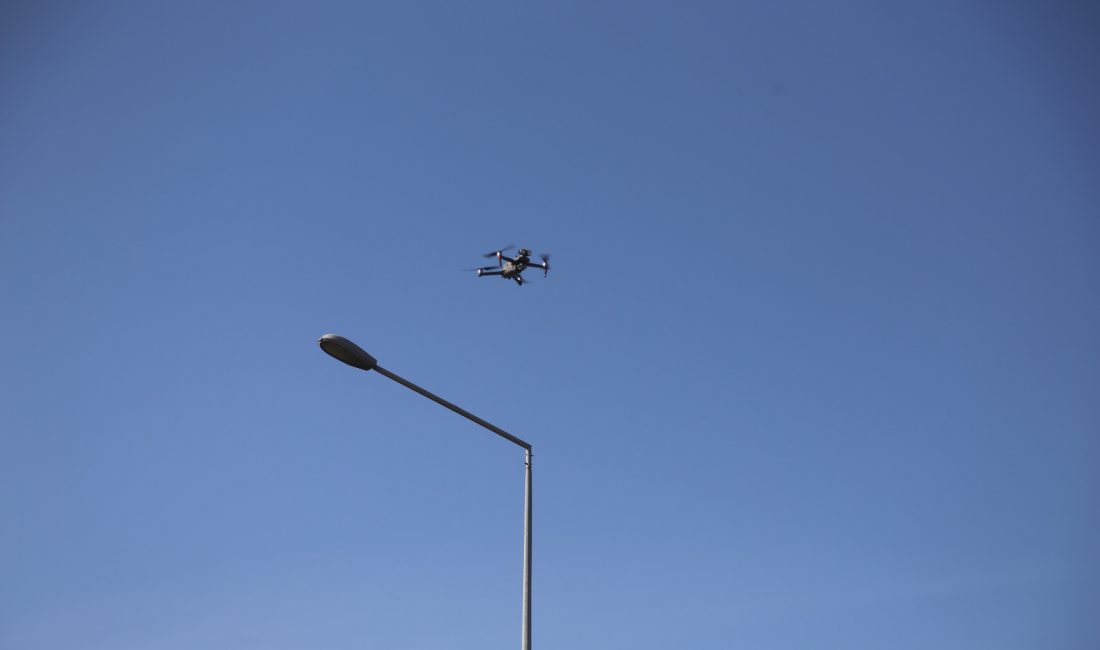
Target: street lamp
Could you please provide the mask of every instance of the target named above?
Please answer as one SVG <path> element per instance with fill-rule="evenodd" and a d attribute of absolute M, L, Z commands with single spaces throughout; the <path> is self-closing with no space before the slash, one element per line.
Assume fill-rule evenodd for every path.
<path fill-rule="evenodd" d="M 350 340 L 334 334 L 327 334 L 319 338 L 318 342 L 322 350 L 331 356 L 346 364 L 366 371 L 373 370 L 445 407 L 519 446 L 525 450 L 524 555 L 522 598 L 522 650 L 531 650 L 531 569 L 532 545 L 532 445 L 484 420 L 410 382 L 378 365 L 376 359 Z"/>

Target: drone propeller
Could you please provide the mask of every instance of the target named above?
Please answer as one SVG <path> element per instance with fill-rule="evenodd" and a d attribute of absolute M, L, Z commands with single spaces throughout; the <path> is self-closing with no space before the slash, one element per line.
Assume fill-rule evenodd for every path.
<path fill-rule="evenodd" d="M 501 249 L 488 253 L 483 256 L 486 258 L 490 258 L 495 257 L 499 254 L 510 250 L 516 247 L 513 243 Z"/>
<path fill-rule="evenodd" d="M 473 271 L 479 271 L 498 270 L 500 267 L 496 265 L 488 266 L 483 267 L 475 268 L 462 269 L 462 271 L 468 272 Z"/>
<path fill-rule="evenodd" d="M 544 277 L 548 276 L 548 273 L 550 266 L 549 264 L 550 254 L 544 254 L 546 253 L 538 255 L 542 260 L 544 264 Z"/>

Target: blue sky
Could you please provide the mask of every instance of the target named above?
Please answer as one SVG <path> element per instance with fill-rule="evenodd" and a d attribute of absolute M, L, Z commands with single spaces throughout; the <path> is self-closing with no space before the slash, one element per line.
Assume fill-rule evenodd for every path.
<path fill-rule="evenodd" d="M 389 368 L 528 440 L 535 446 L 535 644 L 541 648 L 1097 648 L 1100 568 L 1100 303 L 1100 152 L 1097 12 L 1082 3 L 852 3 L 351 3 L 5 3 L 0 20 L 0 648 L 503 648 L 519 642 L 523 455 L 518 449 L 380 376 L 343 367 L 318 351 L 316 337 L 332 331 L 354 339 Z M 550 276 L 523 287 L 458 271 L 483 263 L 478 254 L 512 243 L 555 254 Z"/>

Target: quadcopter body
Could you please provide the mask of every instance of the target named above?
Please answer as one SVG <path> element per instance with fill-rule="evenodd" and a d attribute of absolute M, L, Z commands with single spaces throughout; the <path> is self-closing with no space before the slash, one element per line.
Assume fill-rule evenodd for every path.
<path fill-rule="evenodd" d="M 502 249 L 483 255 L 487 258 L 496 258 L 498 265 L 482 267 L 475 270 L 478 277 L 489 276 L 499 276 L 507 280 L 514 280 L 519 287 L 527 282 L 521 274 L 528 268 L 534 267 L 544 270 L 544 278 L 549 272 L 549 254 L 544 254 L 539 256 L 542 262 L 535 262 L 531 260 L 532 253 L 529 249 L 519 248 L 514 258 L 503 254 L 514 247 L 509 246 Z"/>

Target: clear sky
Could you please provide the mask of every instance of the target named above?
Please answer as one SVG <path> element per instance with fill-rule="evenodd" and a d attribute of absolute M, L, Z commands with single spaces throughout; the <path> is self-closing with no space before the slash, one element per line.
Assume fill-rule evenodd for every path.
<path fill-rule="evenodd" d="M 0 4 L 0 648 L 18 650 L 505 648 L 519 645 L 523 451 L 386 379 L 338 364 L 317 349 L 317 337 L 331 331 L 355 340 L 387 366 L 535 445 L 534 644 L 541 649 L 1080 649 L 1100 648 L 1100 74 L 1100 13 L 1087 2 L 280 2 L 15 2 Z M 480 254 L 511 243 L 554 254 L 551 274 L 524 287 L 459 271 L 485 263 Z"/>

